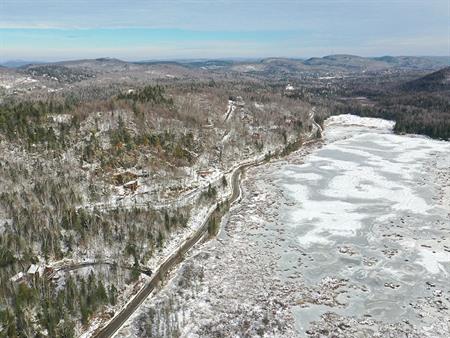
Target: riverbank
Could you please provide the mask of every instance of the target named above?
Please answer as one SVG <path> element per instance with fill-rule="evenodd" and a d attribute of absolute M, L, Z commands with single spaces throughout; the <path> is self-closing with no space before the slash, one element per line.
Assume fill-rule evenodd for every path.
<path fill-rule="evenodd" d="M 277 158 L 281 156 L 286 156 L 302 146 L 312 143 L 316 138 L 321 136 L 322 128 L 314 121 L 314 110 L 312 110 L 309 115 L 311 125 L 310 132 L 305 135 L 300 135 L 291 143 L 285 144 L 266 153 L 238 164 L 222 177 L 231 183 L 225 185 L 225 193 L 219 195 L 217 200 L 207 211 L 205 215 L 195 215 L 191 221 L 198 226 L 192 233 L 185 233 L 171 242 L 170 248 L 175 248 L 170 253 L 163 256 L 164 260 L 154 269 L 150 278 L 141 286 L 139 290 L 115 316 L 99 329 L 99 322 L 94 326 L 83 336 L 108 337 L 113 336 L 126 322 L 133 315 L 135 315 L 144 300 L 157 290 L 157 286 L 164 282 L 167 274 L 168 274 L 183 261 L 184 257 L 199 241 L 212 235 L 216 235 L 223 217 L 228 212 L 229 207 L 240 201 L 242 192 L 241 193 L 240 180 L 241 174 L 245 169 L 255 167 L 273 158 Z M 166 252 L 170 247 L 165 247 Z"/>
<path fill-rule="evenodd" d="M 448 337 L 448 327 L 450 290 L 446 282 L 450 271 L 449 215 L 445 205 L 445 189 L 448 185 L 448 167 L 444 159 L 450 155 L 450 144 L 421 137 L 393 135 L 389 124 L 384 121 L 362 119 L 345 116 L 327 120 L 324 147 L 313 146 L 291 155 L 286 159 L 248 170 L 245 176 L 241 203 L 232 208 L 217 238 L 193 251 L 159 294 L 143 303 L 140 311 L 133 316 L 117 337 L 170 335 L 193 336 L 250 336 L 259 335 L 293 337 L 341 336 L 346 337 L 401 336 L 416 337 Z"/>

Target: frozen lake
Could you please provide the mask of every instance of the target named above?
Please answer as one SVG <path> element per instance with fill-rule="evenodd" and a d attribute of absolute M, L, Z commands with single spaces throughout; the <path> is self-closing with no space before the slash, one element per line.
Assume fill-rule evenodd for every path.
<path fill-rule="evenodd" d="M 449 295 L 450 253 L 450 224 L 448 200 L 438 196 L 443 184 L 448 186 L 448 181 L 438 182 L 438 176 L 447 174 L 450 160 L 450 146 L 448 142 L 441 142 L 419 137 L 392 135 L 386 125 L 366 130 L 349 126 L 353 124 L 366 124 L 357 118 L 339 116 L 330 120 L 325 135 L 325 145 L 306 157 L 303 164 L 286 164 L 275 175 L 275 179 L 291 203 L 281 209 L 282 223 L 289 229 L 291 244 L 297 245 L 308 254 L 310 261 L 302 265 L 302 274 L 307 284 L 315 284 L 328 275 L 344 280 L 358 288 L 346 291 L 339 300 L 345 305 L 334 311 L 343 315 L 361 315 L 386 322 L 408 321 L 413 324 L 420 326 L 423 320 L 409 303 L 426 295 L 431 285 Z M 310 320 L 317 319 L 330 309 L 318 305 L 306 308 L 298 307 L 294 309 L 297 329 L 302 332 L 306 331 Z M 286 265 L 286 272 L 295 268 L 297 257 L 293 252 L 284 253 L 281 264 Z"/>
<path fill-rule="evenodd" d="M 210 241 L 192 253 L 162 292 L 144 303 L 140 314 L 131 319 L 122 332 L 123 336 L 141 336 L 174 333 L 185 337 L 206 336 L 254 336 L 258 335 L 290 337 L 387 337 L 450 337 L 450 143 L 416 136 L 401 136 L 392 134 L 392 122 L 344 115 L 327 119 L 323 144 L 292 154 L 289 158 L 249 170 L 243 183 L 243 201 L 231 210 L 217 239 Z"/>

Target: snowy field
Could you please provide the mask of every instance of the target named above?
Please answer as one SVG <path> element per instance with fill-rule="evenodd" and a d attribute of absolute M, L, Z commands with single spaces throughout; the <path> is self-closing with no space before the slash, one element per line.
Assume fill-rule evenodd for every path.
<path fill-rule="evenodd" d="M 234 207 L 223 221 L 219 236 L 191 253 L 158 294 L 144 302 L 139 311 L 124 326 L 116 337 L 180 336 L 186 337 L 238 336 L 305 337 L 450 337 L 450 158 L 450 143 L 417 136 L 400 136 L 392 134 L 393 122 L 343 115 L 327 119 L 323 145 L 313 145 L 282 160 L 249 170 L 244 181 L 242 202 Z"/>

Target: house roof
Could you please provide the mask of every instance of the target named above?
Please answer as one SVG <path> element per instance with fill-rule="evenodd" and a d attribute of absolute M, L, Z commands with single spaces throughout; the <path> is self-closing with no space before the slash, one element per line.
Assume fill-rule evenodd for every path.
<path fill-rule="evenodd" d="M 24 275 L 24 273 L 22 272 L 20 272 L 18 273 L 12 277 L 11 276 L 10 281 L 15 282 L 16 282 L 21 279 Z"/>
<path fill-rule="evenodd" d="M 27 272 L 29 274 L 34 274 L 38 271 L 39 267 L 38 265 L 34 264 L 32 264 L 29 268 Z"/>

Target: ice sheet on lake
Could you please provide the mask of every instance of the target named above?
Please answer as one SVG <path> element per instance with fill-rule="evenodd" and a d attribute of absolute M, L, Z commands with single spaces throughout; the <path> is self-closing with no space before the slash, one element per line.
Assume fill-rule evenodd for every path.
<path fill-rule="evenodd" d="M 330 242 L 333 236 L 351 236 L 356 234 L 368 216 L 364 210 L 369 207 L 376 210 L 375 216 L 382 219 L 396 210 L 425 214 L 434 207 L 427 203 L 418 189 L 415 177 L 427 174 L 422 171 L 423 163 L 433 152 L 449 150 L 449 144 L 420 137 L 403 137 L 391 134 L 363 133 L 358 135 L 328 144 L 307 158 L 308 165 L 288 166 L 280 172 L 282 186 L 296 204 L 290 213 L 291 225 L 307 229 L 299 238 L 299 242 L 305 246 L 315 243 Z M 366 124 L 387 127 L 388 123 L 378 123 L 370 120 Z M 362 119 L 344 117 L 344 121 L 355 123 Z M 343 120 L 335 116 L 334 120 Z"/>

